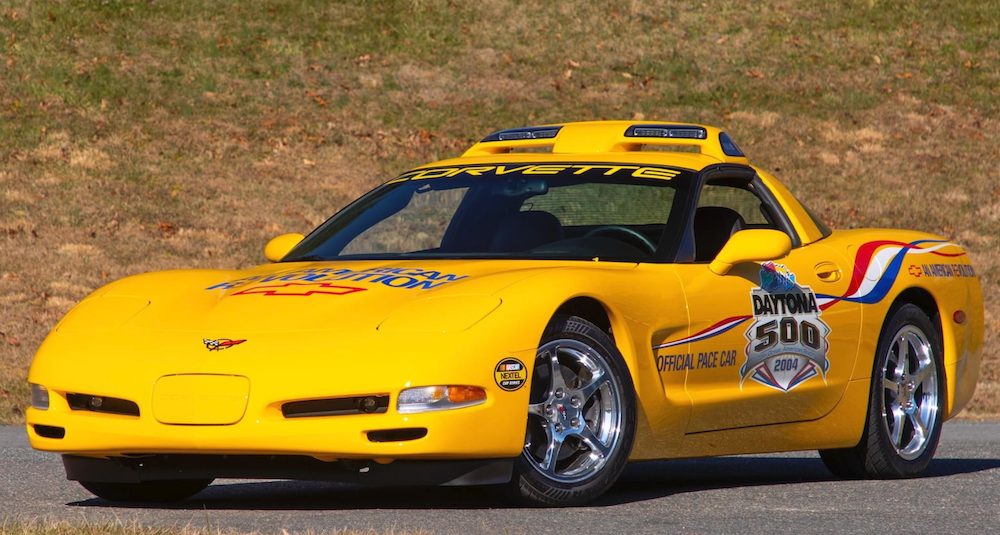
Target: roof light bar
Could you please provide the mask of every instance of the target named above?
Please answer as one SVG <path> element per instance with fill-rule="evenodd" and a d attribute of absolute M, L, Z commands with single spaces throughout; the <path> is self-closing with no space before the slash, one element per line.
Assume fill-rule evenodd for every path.
<path fill-rule="evenodd" d="M 624 137 L 644 137 L 667 138 L 702 139 L 707 139 L 707 131 L 703 128 L 695 126 L 681 125 L 635 125 L 628 128 Z"/>
<path fill-rule="evenodd" d="M 510 141 L 519 140 L 542 139 L 550 139 L 555 138 L 562 126 L 556 127 L 535 127 L 508 129 L 496 132 L 484 138 L 481 142 Z"/>

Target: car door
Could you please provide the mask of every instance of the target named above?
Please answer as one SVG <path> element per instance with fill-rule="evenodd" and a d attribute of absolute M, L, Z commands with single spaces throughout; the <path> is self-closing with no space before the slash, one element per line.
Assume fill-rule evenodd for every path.
<path fill-rule="evenodd" d="M 794 248 L 787 257 L 773 261 L 741 263 L 722 277 L 709 270 L 707 262 L 717 251 L 701 252 L 696 263 L 675 265 L 687 299 L 691 335 L 681 353 L 671 358 L 668 347 L 660 349 L 663 363 L 683 361 L 686 372 L 686 389 L 692 405 L 688 433 L 816 419 L 830 411 L 842 397 L 852 373 L 857 353 L 861 318 L 860 305 L 841 301 L 829 309 L 821 295 L 845 295 L 850 280 L 849 262 L 820 242 Z M 705 185 L 700 196 L 696 227 L 699 216 L 709 211 L 714 221 L 727 210 L 739 214 L 735 227 L 788 229 L 789 225 L 780 225 L 780 207 L 764 198 L 749 184 Z M 696 247 L 713 239 L 695 232 Z M 726 242 L 725 235 L 715 240 Z"/>

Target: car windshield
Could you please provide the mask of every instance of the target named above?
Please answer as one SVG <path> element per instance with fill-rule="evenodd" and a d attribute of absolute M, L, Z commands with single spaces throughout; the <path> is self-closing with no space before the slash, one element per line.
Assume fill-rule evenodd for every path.
<path fill-rule="evenodd" d="M 673 243 L 681 224 L 670 217 L 681 203 L 693 175 L 692 171 L 656 166 L 579 163 L 571 164 L 538 164 L 488 165 L 421 169 L 404 174 L 357 200 L 314 231 L 282 261 L 426 258 L 487 258 L 643 260 L 653 257 L 657 249 Z"/>

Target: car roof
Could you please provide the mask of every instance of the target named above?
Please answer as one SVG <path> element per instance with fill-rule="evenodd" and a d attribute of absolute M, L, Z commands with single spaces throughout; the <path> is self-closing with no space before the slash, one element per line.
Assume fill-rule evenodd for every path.
<path fill-rule="evenodd" d="M 491 134 L 467 150 L 462 156 L 426 164 L 415 169 L 522 163 L 547 164 L 583 163 L 657 165 L 700 171 L 712 165 L 727 164 L 743 165 L 755 172 L 774 195 L 781 208 L 788 214 L 802 244 L 810 243 L 822 239 L 826 235 L 796 198 L 776 178 L 751 164 L 732 139 L 720 129 L 706 125 L 665 121 L 592 121 L 563 123 L 503 130 Z M 700 152 L 658 151 L 641 150 L 646 145 L 661 146 L 696 147 Z M 551 152 L 511 152 L 519 149 L 551 150 Z"/>
<path fill-rule="evenodd" d="M 689 169 L 699 171 L 709 166 L 723 163 L 749 165 L 748 160 L 728 135 L 719 129 L 711 126 L 687 123 L 651 121 L 593 121 L 554 124 L 523 128 L 516 128 L 495 132 L 469 148 L 462 156 L 425 165 L 419 168 L 445 166 L 494 163 L 545 162 L 610 162 L 656 164 Z M 696 147 L 700 152 L 660 151 L 642 151 L 644 146 Z M 511 152 L 519 149 L 542 150 L 548 148 L 552 152 Z"/>

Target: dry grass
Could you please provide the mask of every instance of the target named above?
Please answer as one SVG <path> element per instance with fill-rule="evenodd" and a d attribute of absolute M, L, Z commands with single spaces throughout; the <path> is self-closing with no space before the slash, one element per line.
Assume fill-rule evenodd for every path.
<path fill-rule="evenodd" d="M 354 196 L 410 166 L 459 153 L 471 142 L 499 128 L 570 120 L 636 118 L 705 122 L 727 128 L 756 163 L 773 171 L 835 227 L 905 227 L 939 233 L 967 245 L 982 279 L 987 305 L 987 341 L 981 386 L 968 416 L 1000 416 L 1000 181 L 995 177 L 1000 151 L 998 0 L 944 4 L 923 0 L 805 1 L 682 3 L 660 1 L 626 2 L 616 7 L 590 2 L 401 0 L 386 2 L 217 2 L 113 0 L 98 2 L 7 0 L 0 13 L 0 422 L 19 422 L 29 394 L 24 380 L 31 356 L 51 327 L 74 303 L 107 281 L 142 271 L 184 267 L 245 267 L 261 262 L 265 239 L 284 231 L 306 232 Z"/>

